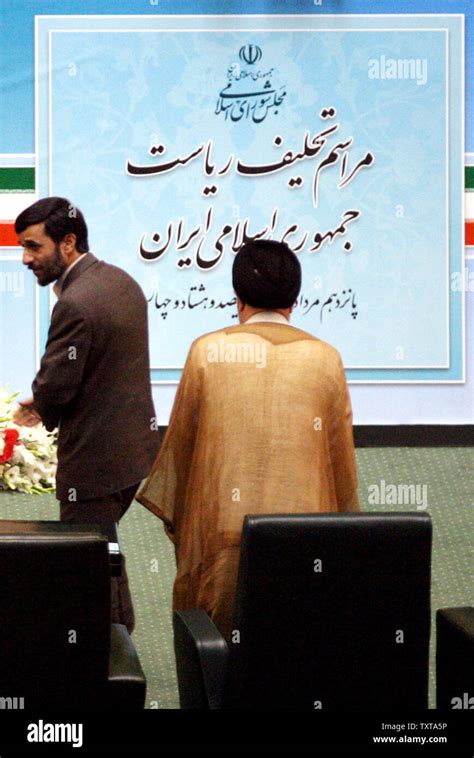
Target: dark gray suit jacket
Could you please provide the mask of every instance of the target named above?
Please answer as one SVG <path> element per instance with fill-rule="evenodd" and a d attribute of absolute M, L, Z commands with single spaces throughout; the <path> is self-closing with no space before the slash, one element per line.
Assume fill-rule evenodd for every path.
<path fill-rule="evenodd" d="M 147 313 L 147 302 L 138 284 L 122 269 L 98 260 L 93 254 L 89 253 L 80 259 L 66 277 L 60 297 L 53 310 L 46 349 L 33 385 L 34 406 L 39 412 L 47 429 L 51 430 L 59 425 L 57 485 L 58 500 L 80 500 L 104 496 L 133 485 L 147 475 L 155 458 L 159 443 L 150 383 Z"/>

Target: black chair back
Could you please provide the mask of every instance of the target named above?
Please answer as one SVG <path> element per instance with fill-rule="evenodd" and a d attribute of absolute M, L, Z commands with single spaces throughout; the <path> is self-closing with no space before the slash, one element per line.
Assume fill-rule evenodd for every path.
<path fill-rule="evenodd" d="M 102 684 L 101 697 L 108 675 L 110 644 L 110 566 L 107 537 L 101 534 L 99 527 L 48 522 L 2 521 L 0 525 L 0 698 L 23 698 L 23 708 L 56 708 L 93 707 L 93 699 Z"/>
<path fill-rule="evenodd" d="M 291 709 L 317 709 L 342 711 L 427 709 L 430 615 L 431 518 L 425 513 L 325 513 L 308 515 L 277 515 L 247 516 L 244 523 L 226 692 L 226 706 L 234 708 Z"/>
<path fill-rule="evenodd" d="M 436 681 L 437 709 L 450 710 L 474 709 L 474 607 L 469 606 L 438 609 L 436 616 Z"/>

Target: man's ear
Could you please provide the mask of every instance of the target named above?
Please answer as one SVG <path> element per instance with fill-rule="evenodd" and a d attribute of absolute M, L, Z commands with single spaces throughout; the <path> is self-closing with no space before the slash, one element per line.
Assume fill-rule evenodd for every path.
<path fill-rule="evenodd" d="M 63 238 L 60 243 L 60 248 L 61 252 L 67 255 L 73 253 L 76 249 L 76 235 L 73 233 L 67 233 Z"/>
<path fill-rule="evenodd" d="M 239 313 L 243 311 L 245 307 L 245 303 L 243 303 L 243 302 L 235 292 L 236 295 L 237 309 Z"/>

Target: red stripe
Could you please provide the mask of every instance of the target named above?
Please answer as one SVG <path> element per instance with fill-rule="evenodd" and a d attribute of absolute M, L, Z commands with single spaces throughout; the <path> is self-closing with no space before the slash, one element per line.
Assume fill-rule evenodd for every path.
<path fill-rule="evenodd" d="M 11 247 L 18 247 L 18 236 L 15 230 L 13 221 L 0 222 L 0 246 Z"/>
<path fill-rule="evenodd" d="M 466 221 L 465 226 L 465 244 L 468 245 L 474 245 L 474 221 Z"/>
<path fill-rule="evenodd" d="M 9 222 L 0 222 L 0 246 L 7 247 L 18 247 L 18 236 L 15 230 L 13 221 Z M 465 245 L 474 245 L 474 221 L 466 221 L 465 226 Z"/>

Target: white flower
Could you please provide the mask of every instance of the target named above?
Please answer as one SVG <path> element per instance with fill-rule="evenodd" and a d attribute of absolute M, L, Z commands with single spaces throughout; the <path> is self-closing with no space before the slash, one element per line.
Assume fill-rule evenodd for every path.
<path fill-rule="evenodd" d="M 6 387 L 0 388 L 0 455 L 4 453 L 5 445 L 4 433 L 6 429 L 15 429 L 20 433 L 9 460 L 0 464 L 0 489 L 11 489 L 28 493 L 54 490 L 57 460 L 56 431 L 50 433 L 41 423 L 33 427 L 25 427 L 16 425 L 12 419 L 13 413 L 17 404 L 18 393 L 13 393 Z"/>

